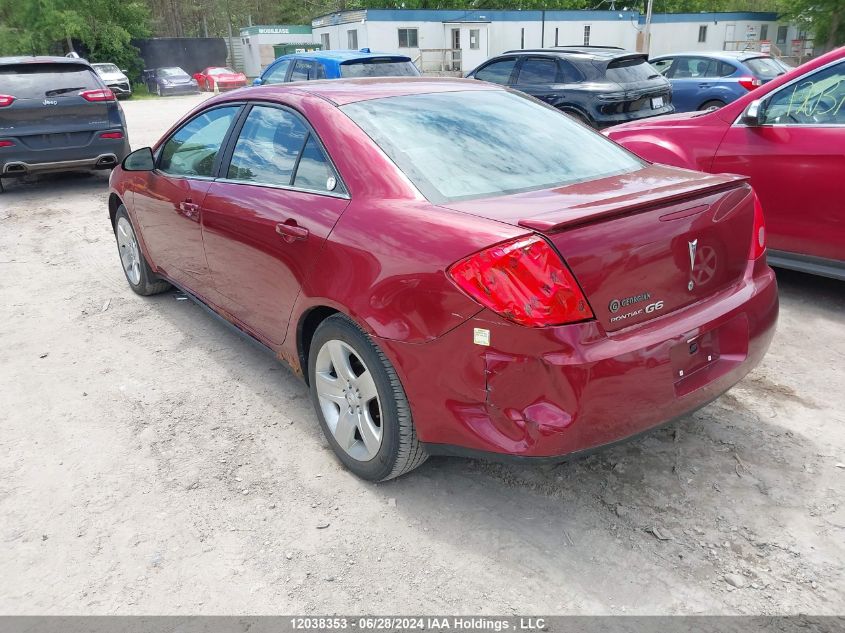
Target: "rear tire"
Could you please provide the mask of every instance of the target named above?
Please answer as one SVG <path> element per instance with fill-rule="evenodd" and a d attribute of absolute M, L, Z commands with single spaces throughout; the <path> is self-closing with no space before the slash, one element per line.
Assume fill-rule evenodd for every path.
<path fill-rule="evenodd" d="M 155 275 L 148 264 L 139 245 L 135 231 L 124 205 L 121 204 L 116 212 L 114 224 L 114 230 L 121 262 L 127 281 L 134 292 L 143 296 L 155 295 L 171 289 L 171 284 Z"/>
<path fill-rule="evenodd" d="M 596 127 L 589 117 L 582 113 L 576 110 L 567 109 L 563 109 L 562 112 L 567 115 L 579 122 L 589 127 L 594 129 Z"/>
<path fill-rule="evenodd" d="M 326 319 L 318 327 L 312 340 L 309 354 L 308 373 L 312 401 L 323 432 L 338 459 L 357 476 L 370 481 L 385 481 L 402 475 L 421 465 L 429 457 L 417 438 L 408 401 L 395 369 L 382 352 L 360 328 L 346 316 L 337 314 Z"/>
<path fill-rule="evenodd" d="M 698 111 L 705 111 L 711 109 L 718 109 L 723 107 L 727 104 L 720 100 L 710 100 L 701 105 Z"/>

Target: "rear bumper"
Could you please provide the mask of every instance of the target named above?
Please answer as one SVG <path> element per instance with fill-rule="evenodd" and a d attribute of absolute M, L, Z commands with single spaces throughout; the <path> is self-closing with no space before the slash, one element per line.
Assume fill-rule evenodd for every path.
<path fill-rule="evenodd" d="M 597 126 L 600 129 L 628 122 L 636 121 L 657 116 L 672 114 L 675 112 L 675 107 L 670 103 L 662 108 L 656 109 L 643 109 L 632 112 L 613 114 L 607 114 L 600 111 L 592 113 Z"/>
<path fill-rule="evenodd" d="M 177 86 L 162 86 L 162 94 L 167 95 L 192 94 L 196 94 L 200 92 L 199 85 L 186 85 L 184 86 L 181 85 Z"/>
<path fill-rule="evenodd" d="M 95 137 L 95 140 L 82 147 L 37 150 L 27 149 L 20 143 L 14 146 L 0 149 L 0 176 L 7 178 L 39 173 L 85 170 L 110 169 L 120 164 L 130 150 L 127 139 L 100 139 Z"/>
<path fill-rule="evenodd" d="M 435 454 L 462 454 L 558 460 L 563 457 L 613 443 L 656 427 L 704 406 L 733 386 L 762 360 L 773 335 L 778 311 L 777 287 L 774 274 L 762 260 L 749 265 L 744 282 L 707 301 L 608 335 L 596 321 L 552 328 L 534 329 L 516 326 L 485 311 L 433 342 L 414 345 L 384 340 L 379 341 L 400 372 L 411 406 L 419 438 Z M 703 361 L 691 370 L 687 356 L 690 343 L 702 340 L 715 344 L 712 362 Z M 473 344 L 474 327 L 490 330 L 490 347 Z M 679 366 L 688 368 L 685 375 L 679 375 Z"/>
<path fill-rule="evenodd" d="M 132 95 L 131 85 L 127 82 L 121 82 L 119 83 L 111 83 L 107 84 L 108 88 L 118 97 L 128 97 Z"/>

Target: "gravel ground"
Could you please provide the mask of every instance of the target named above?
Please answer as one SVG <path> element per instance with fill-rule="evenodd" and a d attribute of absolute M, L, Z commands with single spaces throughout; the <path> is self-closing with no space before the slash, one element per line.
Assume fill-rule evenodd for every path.
<path fill-rule="evenodd" d="M 845 431 L 845 284 L 798 274 L 780 273 L 781 318 L 772 349 L 762 365 L 720 400 L 668 428 L 580 460 L 551 468 L 512 467 L 458 459 L 434 458 L 411 475 L 380 486 L 364 483 L 341 469 L 322 438 L 303 384 L 265 352 L 173 292 L 144 300 L 131 292 L 123 278 L 106 214 L 107 174 L 44 177 L 10 184 L 0 201 L 0 612 L 8 614 L 367 613 L 559 614 L 842 613 L 845 608 Z M 125 102 L 133 147 L 149 144 L 201 97 Z"/>

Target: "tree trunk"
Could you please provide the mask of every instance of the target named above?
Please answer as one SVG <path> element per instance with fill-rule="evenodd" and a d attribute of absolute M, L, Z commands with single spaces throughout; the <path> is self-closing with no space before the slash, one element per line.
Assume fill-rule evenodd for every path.
<path fill-rule="evenodd" d="M 840 25 L 843 11 L 840 9 L 832 12 L 829 27 L 829 31 L 826 46 L 826 50 L 831 50 L 836 46 L 839 27 Z"/>

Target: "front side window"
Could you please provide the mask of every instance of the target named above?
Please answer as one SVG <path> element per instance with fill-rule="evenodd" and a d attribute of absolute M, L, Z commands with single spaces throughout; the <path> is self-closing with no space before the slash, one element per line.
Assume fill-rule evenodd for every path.
<path fill-rule="evenodd" d="M 538 103 L 528 97 L 502 90 L 485 91 L 448 92 L 376 99 L 352 103 L 341 107 L 382 149 L 428 199 L 435 203 L 479 197 L 499 196 L 522 191 L 545 189 L 639 170 L 644 166 L 641 161 L 599 134 L 575 122 L 558 110 Z"/>
<path fill-rule="evenodd" d="M 414 28 L 400 28 L 398 31 L 398 44 L 399 48 L 418 48 L 418 29 Z"/>
<path fill-rule="evenodd" d="M 239 136 L 227 172 L 227 179 L 256 184 L 298 188 L 321 192 L 340 192 L 342 188 L 329 161 L 315 136 L 298 116 L 288 110 L 266 106 L 254 106 L 247 117 Z"/>
<path fill-rule="evenodd" d="M 489 64 L 475 73 L 475 78 L 479 80 L 486 81 L 503 85 L 508 85 L 511 75 L 516 64 L 516 58 L 507 58 Z"/>
<path fill-rule="evenodd" d="M 239 110 L 239 105 L 209 110 L 191 120 L 170 137 L 162 148 L 158 166 L 161 171 L 170 175 L 188 177 L 196 176 L 203 177 L 213 177 L 215 161 L 230 127 Z"/>
<path fill-rule="evenodd" d="M 550 58 L 531 57 L 524 60 L 518 76 L 517 84 L 527 85 L 534 84 L 552 84 L 556 82 L 557 76 L 557 66 L 555 60 Z"/>
<path fill-rule="evenodd" d="M 286 79 L 288 70 L 291 64 L 291 59 L 286 59 L 277 63 L 267 75 L 264 79 L 263 83 L 267 85 L 284 83 Z"/>
<path fill-rule="evenodd" d="M 779 90 L 763 105 L 760 117 L 761 124 L 832 126 L 845 125 L 845 62 L 841 62 L 828 68 L 821 70 Z"/>

